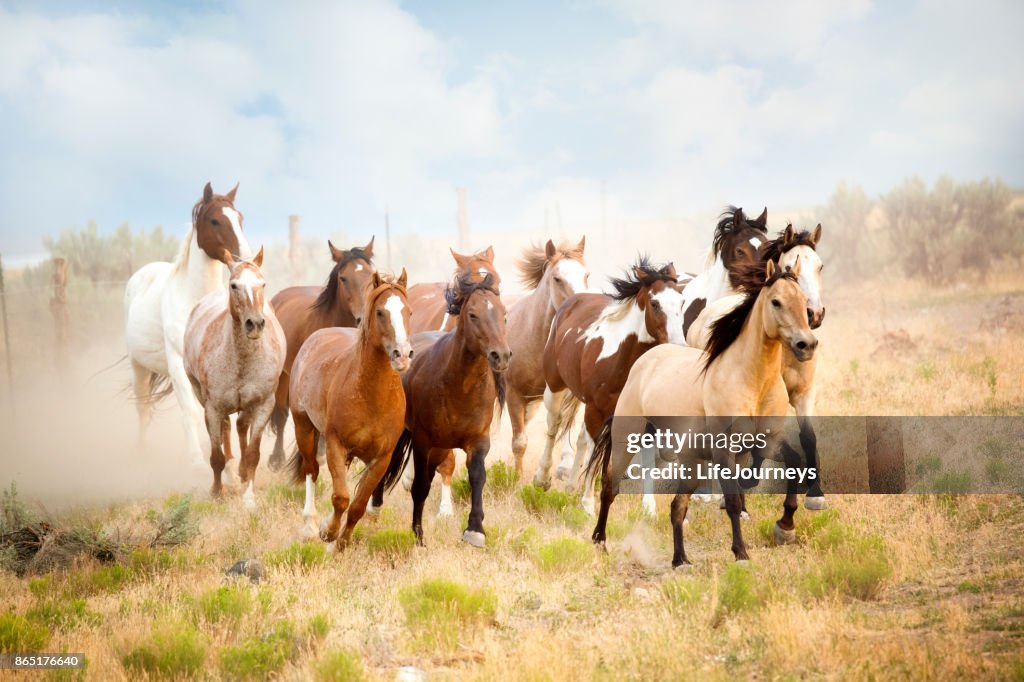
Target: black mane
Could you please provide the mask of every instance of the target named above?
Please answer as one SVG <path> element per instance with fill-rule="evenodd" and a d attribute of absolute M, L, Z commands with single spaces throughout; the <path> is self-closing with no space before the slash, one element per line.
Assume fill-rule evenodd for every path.
<path fill-rule="evenodd" d="M 478 290 L 488 291 L 496 295 L 500 295 L 494 284 L 494 276 L 489 273 L 480 282 L 473 282 L 470 275 L 465 275 L 447 286 L 444 293 L 447 306 L 447 312 L 451 315 L 459 315 L 463 305 L 474 292 Z"/>
<path fill-rule="evenodd" d="M 740 231 L 746 229 L 754 230 L 762 234 L 767 234 L 765 226 L 756 220 L 747 217 L 741 208 L 730 205 L 722 213 L 716 226 L 712 244 L 713 252 L 715 256 L 721 255 L 726 239 Z"/>
<path fill-rule="evenodd" d="M 326 310 L 331 308 L 337 300 L 338 288 L 338 274 L 341 269 L 351 262 L 358 259 L 363 261 L 372 268 L 372 257 L 367 255 L 363 247 L 355 247 L 342 252 L 342 258 L 337 261 L 331 271 L 323 290 L 312 305 L 314 309 Z"/>
<path fill-rule="evenodd" d="M 626 271 L 624 278 L 608 278 L 614 292 L 609 295 L 616 301 L 622 301 L 636 297 L 645 286 L 649 286 L 657 281 L 663 281 L 674 285 L 677 281 L 672 263 L 659 266 L 651 264 L 649 257 L 642 253 L 634 266 Z M 636 275 L 636 270 L 640 270 L 645 275 L 642 279 Z"/>

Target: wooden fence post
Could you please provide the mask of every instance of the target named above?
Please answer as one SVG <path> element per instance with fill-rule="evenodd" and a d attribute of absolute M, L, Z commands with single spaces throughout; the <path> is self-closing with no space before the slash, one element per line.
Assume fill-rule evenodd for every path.
<path fill-rule="evenodd" d="M 292 284 L 297 284 L 301 282 L 304 276 L 303 259 L 301 236 L 301 216 L 297 215 L 289 215 L 289 260 Z"/>
<path fill-rule="evenodd" d="M 866 431 L 869 483 L 869 490 L 873 493 L 901 493 L 906 491 L 906 467 L 902 428 L 899 417 L 867 417 Z"/>
<path fill-rule="evenodd" d="M 459 250 L 464 253 L 469 253 L 471 249 L 470 242 L 470 229 L 467 206 L 467 193 L 465 188 L 456 188 L 458 205 L 456 214 L 457 222 Z"/>
<path fill-rule="evenodd" d="M 9 396 L 11 405 L 12 413 L 14 409 L 14 395 L 13 380 L 8 316 L 7 311 L 4 275 L 2 260 L 2 255 L 0 255 L 0 315 L 2 315 L 3 333 Z"/>
<path fill-rule="evenodd" d="M 389 272 L 393 272 L 391 249 L 390 230 L 389 213 L 386 207 L 384 219 L 385 235 L 385 253 L 386 267 Z"/>
<path fill-rule="evenodd" d="M 65 372 L 69 365 L 69 315 L 67 295 L 67 259 L 60 257 L 52 258 L 53 270 L 52 282 L 53 288 L 53 295 L 50 302 L 51 312 L 54 320 L 56 344 L 56 365 L 61 372 Z"/>

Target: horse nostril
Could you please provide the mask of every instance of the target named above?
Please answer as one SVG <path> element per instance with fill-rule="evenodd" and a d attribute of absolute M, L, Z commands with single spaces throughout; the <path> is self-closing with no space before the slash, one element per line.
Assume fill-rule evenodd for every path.
<path fill-rule="evenodd" d="M 265 327 L 266 321 L 265 323 L 265 319 L 261 319 L 257 324 L 258 329 L 262 331 Z"/>
<path fill-rule="evenodd" d="M 800 350 L 804 350 L 807 348 L 808 344 L 804 341 L 801 340 L 796 343 L 796 347 Z"/>
<path fill-rule="evenodd" d="M 413 358 L 414 354 L 414 350 L 409 349 L 408 356 L 410 360 Z"/>
<path fill-rule="evenodd" d="M 245 328 L 247 332 L 251 332 L 254 328 L 254 324 L 253 324 L 252 320 L 246 320 L 245 324 Z"/>
<path fill-rule="evenodd" d="M 811 308 L 807 308 L 807 318 L 809 322 L 813 322 L 814 320 L 814 312 Z"/>

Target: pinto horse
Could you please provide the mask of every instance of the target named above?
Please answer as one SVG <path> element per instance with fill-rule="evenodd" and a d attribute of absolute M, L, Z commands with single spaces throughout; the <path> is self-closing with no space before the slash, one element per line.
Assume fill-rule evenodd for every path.
<path fill-rule="evenodd" d="M 285 336 L 271 307 L 265 304 L 265 282 L 262 275 L 263 247 L 251 261 L 233 261 L 228 253 L 223 254 L 230 271 L 228 292 L 212 292 L 201 299 L 190 315 L 185 332 L 184 367 L 195 395 L 204 409 L 206 426 L 211 442 L 210 464 L 214 475 L 212 491 L 216 497 L 222 494 L 221 475 L 227 462 L 221 446 L 230 440 L 230 414 L 239 413 L 236 425 L 241 455 L 239 478 L 246 490 L 242 499 L 248 509 L 255 510 L 254 475 L 259 462 L 261 439 L 273 407 L 276 382 L 284 362 L 286 345 Z"/>
<path fill-rule="evenodd" d="M 294 483 L 305 481 L 302 537 L 309 540 L 316 536 L 315 482 L 320 471 L 316 456 L 319 437 L 326 438 L 326 458 L 333 482 L 332 514 L 322 522 L 318 536 L 326 543 L 337 541 L 337 550 L 348 545 L 354 528 L 364 514 L 368 500 L 379 483 L 391 487 L 402 469 L 389 466 L 393 449 L 402 433 L 407 403 L 399 375 L 409 368 L 412 352 L 408 334 L 410 317 L 406 291 L 406 272 L 396 279 L 374 272 L 365 299 L 363 318 L 358 328 L 327 328 L 314 332 L 304 344 L 294 360 L 289 397 L 298 451 L 292 461 Z M 367 467 L 351 499 L 346 474 L 354 457 L 363 461 Z M 343 514 L 347 517 L 344 531 L 339 534 Z"/>
<path fill-rule="evenodd" d="M 485 459 L 490 447 L 490 427 L 495 414 L 495 401 L 503 408 L 505 395 L 504 377 L 511 355 L 507 339 L 504 308 L 492 277 L 488 275 L 477 283 L 464 276 L 446 290 L 449 314 L 457 319 L 455 330 L 446 333 L 430 332 L 413 335 L 415 359 L 403 379 L 406 401 L 405 432 L 393 452 L 392 467 L 404 467 L 411 451 L 414 466 L 412 527 L 419 544 L 423 545 L 423 508 L 437 468 L 452 457 L 454 447 L 466 451 L 472 503 L 463 540 L 475 547 L 483 547 L 485 543 L 482 496 L 486 478 Z M 384 486 L 379 486 L 374 495 L 374 507 L 382 506 Z"/>
<path fill-rule="evenodd" d="M 202 412 L 185 370 L 183 359 L 186 323 L 194 306 L 206 294 L 221 290 L 225 250 L 233 257 L 250 258 L 252 254 L 242 230 L 243 216 L 234 206 L 238 185 L 224 195 L 215 194 L 210 183 L 206 183 L 201 199 L 193 207 L 191 229 L 173 263 L 159 262 L 145 265 L 133 274 L 127 283 L 124 302 L 127 353 L 134 375 L 133 387 L 140 425 L 140 442 L 144 437 L 154 402 L 172 391 L 181 409 L 188 447 L 197 466 L 205 466 L 200 439 Z"/>
<path fill-rule="evenodd" d="M 791 270 L 776 269 L 770 260 L 763 270 L 752 265 L 743 285 L 744 302 L 713 323 L 707 351 L 667 344 L 651 350 L 633 365 L 615 407 L 614 416 L 688 416 L 704 418 L 709 433 L 734 435 L 748 427 L 738 425 L 736 418 L 753 418 L 753 432 L 765 434 L 764 445 L 755 455 L 770 455 L 779 448 L 788 401 L 781 373 L 785 345 L 799 361 L 808 361 L 818 344 L 808 325 L 806 310 L 807 301 L 798 283 L 800 263 Z M 623 421 L 609 420 L 603 427 L 587 469 L 603 475 L 600 510 L 592 541 L 604 545 L 609 509 L 632 457 L 624 446 L 628 437 Z M 683 543 L 683 527 L 689 498 L 699 482 L 694 478 L 679 478 L 670 511 L 674 542 L 673 567 L 688 563 Z M 749 559 L 741 530 L 742 495 L 735 479 L 721 480 L 732 529 L 732 549 L 737 560 Z M 672 459 L 696 472 L 697 464 L 708 459 L 721 466 L 734 470 L 738 456 L 718 439 L 711 451 L 684 451 Z M 795 540 L 793 516 L 797 508 L 797 480 L 794 476 L 788 483 L 783 515 L 775 527 L 775 540 L 780 543 Z M 786 455 L 786 469 L 799 467 L 799 459 Z"/>
<path fill-rule="evenodd" d="M 512 447 L 517 472 L 522 479 L 522 463 L 527 447 L 526 425 L 544 394 L 545 387 L 543 365 L 544 350 L 552 322 L 558 309 L 570 296 L 588 291 L 589 275 L 584 260 L 585 236 L 577 244 L 562 243 L 558 247 L 549 239 L 543 247 L 535 245 L 525 250 L 519 264 L 523 282 L 531 289 L 531 293 L 511 306 L 508 313 L 509 345 L 513 353 L 506 376 L 507 390 L 507 405 L 512 428 Z M 572 452 L 567 446 L 568 432 L 563 454 Z"/>
<path fill-rule="evenodd" d="M 447 332 L 455 328 L 456 322 L 453 315 L 449 313 L 445 294 L 448 284 L 440 282 L 414 284 L 409 290 L 409 301 L 412 308 L 412 333 L 435 331 Z M 456 264 L 454 280 L 467 277 L 473 282 L 480 282 L 489 274 L 492 278 L 492 287 L 499 291 L 501 279 L 494 266 L 494 249 L 489 245 L 486 249 L 470 255 L 463 255 L 449 249 Z"/>
<path fill-rule="evenodd" d="M 276 434 L 274 449 L 269 461 L 271 469 L 278 470 L 284 463 L 284 430 L 289 414 L 288 392 L 291 368 L 295 358 L 306 339 L 317 330 L 329 327 L 357 327 L 362 319 L 367 287 L 375 270 L 372 262 L 374 237 L 366 246 L 340 250 L 327 240 L 334 265 L 324 287 L 297 286 L 284 289 L 276 294 L 271 302 L 284 330 L 287 340 L 287 355 L 277 388 L 275 406 L 271 419 L 271 425 Z"/>
<path fill-rule="evenodd" d="M 659 343 L 683 344 L 682 323 L 683 296 L 675 289 L 676 271 L 671 263 L 661 267 L 653 266 L 646 257 L 641 257 L 624 279 L 611 279 L 614 295 L 583 293 L 569 297 L 559 309 L 552 323 L 544 351 L 543 364 L 545 382 L 544 403 L 547 410 L 547 437 L 543 454 L 534 477 L 535 485 L 549 485 L 554 441 L 564 427 L 570 425 L 580 402 L 585 405 L 584 422 L 577 444 L 572 480 L 580 469 L 584 453 L 589 451 L 605 420 L 612 415 L 621 389 L 634 362 Z M 593 514 L 593 487 L 589 478 L 584 483 L 583 507 Z"/>

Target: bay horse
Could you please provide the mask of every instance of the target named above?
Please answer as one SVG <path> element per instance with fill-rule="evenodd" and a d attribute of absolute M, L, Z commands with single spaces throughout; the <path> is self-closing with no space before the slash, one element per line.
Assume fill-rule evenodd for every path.
<path fill-rule="evenodd" d="M 753 431 L 765 434 L 765 445 L 758 454 L 766 457 L 779 449 L 788 400 L 781 373 L 785 345 L 799 361 L 808 361 L 813 355 L 818 342 L 809 328 L 806 311 L 807 301 L 798 283 L 801 266 L 799 262 L 790 270 L 777 269 L 771 260 L 763 268 L 752 266 L 740 276 L 745 298 L 740 305 L 713 323 L 707 350 L 668 344 L 652 349 L 635 363 L 621 391 L 614 413 L 615 417 L 632 416 L 704 417 L 709 434 L 737 434 L 736 418 L 753 418 Z M 604 424 L 587 469 L 603 475 L 600 513 L 591 539 L 597 544 L 604 545 L 609 507 L 616 497 L 623 474 L 632 458 L 623 446 L 628 435 L 622 421 L 612 419 Z M 683 543 L 683 525 L 690 495 L 698 486 L 698 478 L 679 478 L 670 511 L 674 546 L 672 563 L 675 568 L 688 563 Z M 732 550 L 737 561 L 749 559 L 740 526 L 742 495 L 735 479 L 721 480 L 732 531 Z M 710 451 L 685 451 L 675 460 L 692 468 L 707 459 L 733 470 L 738 456 L 717 443 Z M 789 480 L 782 518 L 775 525 L 776 542 L 787 542 L 795 538 L 794 512 L 798 508 L 795 479 Z M 799 459 L 786 455 L 786 469 L 799 467 Z"/>
<path fill-rule="evenodd" d="M 823 264 L 815 249 L 823 234 L 820 222 L 812 231 L 795 231 L 791 223 L 773 239 L 761 246 L 760 256 L 763 261 L 773 261 L 778 269 L 791 270 L 800 262 L 798 282 L 807 300 L 807 316 L 811 330 L 819 328 L 823 321 L 825 313 L 822 297 L 823 286 L 822 279 Z M 802 449 L 806 457 L 806 466 L 818 474 L 817 443 L 812 421 L 816 395 L 814 384 L 817 356 L 802 362 L 790 353 L 783 353 L 782 374 L 790 403 L 796 412 Z M 706 348 L 713 322 L 730 311 L 742 302 L 742 294 L 722 298 L 708 305 L 691 327 L 688 334 L 688 344 L 697 348 Z M 804 501 L 805 508 L 814 511 L 827 509 L 827 501 L 821 488 L 819 475 L 808 478 L 808 489 Z M 792 448 L 783 436 L 782 447 L 784 451 Z M 760 469 L 760 462 L 754 460 L 754 469 Z"/>
<path fill-rule="evenodd" d="M 260 456 L 260 442 L 274 405 L 274 390 L 285 359 L 286 342 L 284 333 L 272 309 L 265 301 L 265 281 L 262 274 L 263 247 L 252 260 L 235 261 L 225 249 L 224 257 L 230 273 L 227 295 L 222 291 L 212 292 L 203 297 L 190 314 L 185 331 L 184 367 L 195 396 L 204 409 L 205 421 L 211 444 L 210 463 L 214 477 L 212 492 L 216 497 L 222 494 L 221 476 L 227 460 L 221 446 L 230 440 L 230 415 L 238 413 L 236 425 L 240 447 L 239 479 L 244 488 L 243 501 L 248 510 L 255 510 L 254 479 Z"/>
<path fill-rule="evenodd" d="M 186 373 L 183 360 L 185 328 L 190 314 L 196 303 L 208 293 L 221 290 L 225 250 L 233 257 L 252 258 L 251 250 L 243 232 L 243 216 L 234 205 L 238 184 L 225 195 L 214 194 L 211 184 L 207 182 L 201 198 L 192 209 L 192 226 L 174 261 L 147 264 L 133 274 L 126 285 L 124 304 L 127 354 L 133 371 L 133 387 L 140 425 L 139 437 L 142 442 L 154 403 L 168 393 L 173 392 L 181 410 L 188 448 L 195 466 L 205 466 L 200 439 L 202 412 Z"/>
<path fill-rule="evenodd" d="M 392 452 L 403 431 L 406 403 L 400 375 L 408 369 L 413 353 L 409 338 L 410 315 L 406 291 L 407 276 L 404 269 L 397 279 L 374 272 L 362 307 L 364 314 L 358 328 L 329 327 L 314 332 L 305 342 L 294 360 L 289 395 L 290 407 L 295 428 L 297 452 L 292 461 L 294 483 L 305 482 L 302 537 L 309 540 L 317 535 L 315 485 L 319 472 L 317 448 L 319 438 L 326 438 L 326 460 L 332 479 L 332 514 L 320 525 L 319 536 L 325 543 L 335 542 L 339 551 L 348 545 L 354 528 L 364 513 L 371 494 L 380 482 L 390 488 L 402 469 L 390 466 Z M 355 457 L 366 463 L 366 469 L 351 498 L 346 473 Z M 343 515 L 347 524 L 339 537 Z"/>
<path fill-rule="evenodd" d="M 412 308 L 412 333 L 433 331 L 449 332 L 456 327 L 456 320 L 449 312 L 445 294 L 448 284 L 443 282 L 417 283 L 409 289 L 409 301 Z M 492 285 L 495 290 L 500 289 L 501 278 L 494 266 L 494 249 L 489 245 L 486 249 L 470 255 L 462 255 L 449 248 L 456 265 L 453 280 L 467 277 L 473 282 L 480 282 L 489 274 L 492 278 Z"/>
<path fill-rule="evenodd" d="M 583 424 L 577 444 L 575 461 L 570 479 L 574 482 L 584 460 L 606 419 L 612 415 L 621 389 L 634 363 L 652 348 L 664 343 L 683 344 L 682 322 L 683 297 L 674 287 L 677 280 L 674 265 L 653 266 L 647 257 L 641 257 L 624 278 L 612 278 L 613 295 L 586 293 L 570 296 L 558 310 L 551 325 L 543 356 L 543 367 L 545 384 L 544 401 L 547 412 L 547 431 L 544 451 L 534 476 L 534 483 L 543 487 L 549 484 L 554 440 L 570 424 L 580 403 L 585 405 Z M 593 486 L 589 476 L 584 483 L 582 504 L 593 515 Z"/>
<path fill-rule="evenodd" d="M 415 358 L 402 381 L 406 399 L 405 432 L 393 452 L 392 467 L 404 467 L 411 453 L 414 469 L 412 527 L 419 544 L 423 544 L 422 513 L 438 465 L 451 460 L 454 447 L 467 452 L 467 464 L 472 503 L 462 540 L 475 547 L 485 546 L 482 496 L 486 478 L 485 459 L 490 447 L 490 427 L 495 414 L 495 402 L 503 408 L 505 397 L 504 377 L 512 353 L 508 345 L 505 321 L 506 313 L 492 276 L 488 274 L 478 283 L 465 275 L 445 291 L 449 314 L 457 320 L 455 329 L 449 332 L 426 332 L 413 335 Z M 379 486 L 374 495 L 374 507 L 383 505 L 384 486 Z"/>
<path fill-rule="evenodd" d="M 375 270 L 373 259 L 374 237 L 364 246 L 343 250 L 336 247 L 328 240 L 331 258 L 334 264 L 324 287 L 296 286 L 283 289 L 272 298 L 272 304 L 287 337 L 287 354 L 276 392 L 275 408 L 271 418 L 271 425 L 276 434 L 274 448 L 268 464 L 276 471 L 284 465 L 284 430 L 289 414 L 288 392 L 291 368 L 295 358 L 306 339 L 317 330 L 328 327 L 357 327 L 363 315 L 367 287 Z"/>
<path fill-rule="evenodd" d="M 543 366 L 544 350 L 553 319 L 560 306 L 572 295 L 587 292 L 589 285 L 589 274 L 584 260 L 585 236 L 576 244 L 563 243 L 557 246 L 549 239 L 544 246 L 534 245 L 525 250 L 518 264 L 523 283 L 532 291 L 512 306 L 508 306 L 509 347 L 513 353 L 506 376 L 507 392 L 507 405 L 512 428 L 512 448 L 517 472 L 522 479 L 522 464 L 528 443 L 526 427 L 544 393 L 545 386 Z M 567 430 L 563 448 L 563 460 L 571 457 Z"/>

